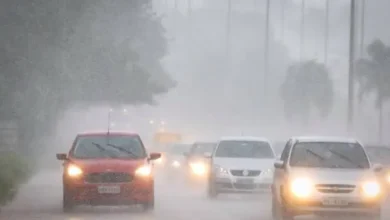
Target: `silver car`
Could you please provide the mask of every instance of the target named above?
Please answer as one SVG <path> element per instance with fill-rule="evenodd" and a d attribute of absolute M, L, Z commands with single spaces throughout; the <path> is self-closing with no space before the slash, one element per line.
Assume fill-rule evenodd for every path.
<path fill-rule="evenodd" d="M 321 137 L 296 137 L 289 139 L 281 155 L 280 160 L 276 161 L 274 165 L 275 169 L 272 188 L 272 214 L 274 220 L 290 220 L 299 215 L 337 216 L 341 217 L 349 215 L 359 215 L 359 217 L 366 217 L 371 220 L 380 220 L 381 204 L 385 194 L 375 174 L 377 172 L 381 170 L 381 166 L 373 166 L 370 162 L 363 146 L 356 139 L 343 138 Z"/>
<path fill-rule="evenodd" d="M 212 167 L 209 178 L 209 189 L 208 194 L 211 199 L 222 193 L 255 193 L 270 192 L 272 182 L 273 168 L 273 164 L 275 160 L 275 154 L 270 143 L 267 139 L 259 137 L 247 137 L 242 136 L 238 137 L 223 137 L 219 142 L 211 159 L 211 167 Z"/>

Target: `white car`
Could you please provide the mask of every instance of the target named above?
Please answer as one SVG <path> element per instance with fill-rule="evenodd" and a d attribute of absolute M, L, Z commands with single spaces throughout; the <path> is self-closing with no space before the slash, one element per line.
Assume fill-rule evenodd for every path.
<path fill-rule="evenodd" d="M 270 142 L 270 141 L 264 138 L 252 137 L 225 137 L 219 141 L 211 157 L 211 170 L 209 178 L 209 186 L 208 193 L 211 198 L 215 197 L 221 193 L 248 193 L 270 191 L 273 173 L 273 166 L 275 159 L 275 154 Z"/>
<path fill-rule="evenodd" d="M 364 217 L 368 220 L 379 220 L 381 212 L 381 204 L 385 195 L 381 185 L 374 172 L 381 171 L 381 166 L 373 166 L 370 162 L 364 148 L 357 140 L 348 138 L 322 137 L 296 137 L 289 139 L 282 153 L 280 160 L 275 162 L 275 167 L 274 178 L 272 189 L 272 212 L 274 220 L 292 220 L 296 216 L 304 215 L 331 216 L 343 217 L 353 215 Z"/>

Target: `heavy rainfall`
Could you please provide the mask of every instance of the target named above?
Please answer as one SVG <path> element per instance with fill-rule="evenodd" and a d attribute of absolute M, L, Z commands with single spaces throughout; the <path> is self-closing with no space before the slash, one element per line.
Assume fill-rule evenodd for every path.
<path fill-rule="evenodd" d="M 45 219 L 49 220 L 142 219 L 278 220 L 307 219 L 305 215 L 298 215 L 298 208 L 325 218 L 336 214 L 342 219 L 362 217 L 367 212 L 369 220 L 390 219 L 390 204 L 387 200 L 390 183 L 390 135 L 390 113 L 387 101 L 390 97 L 390 33 L 387 27 L 390 5 L 387 0 L 88 0 L 1 0 L 0 8 L 0 219 L 9 220 Z M 329 199 L 325 191 L 330 184 L 316 184 L 320 181 L 343 184 Z M 324 199 L 315 207 L 298 206 L 294 203 L 309 201 L 319 195 Z M 348 196 L 350 184 L 362 185 L 357 197 Z M 290 180 L 291 192 L 283 194 L 284 178 Z M 351 205 L 360 196 L 364 197 L 359 205 Z M 291 197 L 294 205 L 285 202 Z M 306 177 L 293 179 L 299 174 Z"/>

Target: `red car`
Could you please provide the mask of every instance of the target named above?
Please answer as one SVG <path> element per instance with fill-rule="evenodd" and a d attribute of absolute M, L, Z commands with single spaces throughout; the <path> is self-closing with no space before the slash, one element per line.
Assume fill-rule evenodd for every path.
<path fill-rule="evenodd" d="M 98 133 L 94 133 L 78 134 L 68 154 L 57 154 L 57 159 L 64 161 L 63 184 L 63 210 L 67 212 L 72 210 L 75 205 L 131 205 L 140 204 L 145 211 L 150 210 L 154 208 L 154 178 L 152 161 L 161 157 L 161 153 L 152 153 L 148 155 L 139 135 L 130 133 L 116 132 L 102 132 Z"/>

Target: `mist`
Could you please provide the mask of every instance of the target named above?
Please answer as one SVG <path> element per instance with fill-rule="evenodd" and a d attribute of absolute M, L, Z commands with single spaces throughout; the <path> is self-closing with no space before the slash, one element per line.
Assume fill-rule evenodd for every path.
<path fill-rule="evenodd" d="M 272 0 L 269 10 L 268 42 L 266 35 L 266 0 L 248 0 L 232 1 L 230 11 L 227 0 L 199 0 L 179 1 L 169 0 L 133 1 L 65 1 L 61 2 L 27 1 L 1 3 L 0 35 L 1 77 L 2 84 L 0 88 L 2 103 L 0 110 L 2 125 L 16 124 L 19 144 L 16 150 L 30 158 L 36 174 L 40 171 L 57 172 L 62 166 L 54 154 L 68 152 L 77 134 L 90 131 L 124 130 L 139 134 L 148 150 L 153 148 L 153 135 L 161 129 L 182 134 L 186 143 L 209 140 L 215 141 L 224 136 L 254 136 L 265 137 L 274 142 L 286 142 L 290 136 L 310 135 L 327 136 L 349 136 L 359 139 L 362 143 L 388 145 L 390 140 L 385 134 L 390 131 L 388 97 L 387 92 L 379 109 L 378 104 L 379 92 L 365 91 L 364 98 L 359 100 L 360 82 L 356 82 L 353 121 L 352 128 L 348 129 L 348 85 L 350 29 L 350 0 L 329 1 L 328 32 L 326 32 L 326 6 L 323 0 L 307 0 L 302 21 L 301 0 Z M 377 39 L 389 46 L 390 33 L 386 24 L 390 17 L 388 10 L 390 4 L 388 0 L 365 1 L 364 24 L 362 17 L 363 10 L 362 1 L 357 1 L 355 36 L 355 60 L 372 57 L 367 48 Z M 282 95 L 293 65 L 314 62 L 314 66 L 321 67 L 330 79 L 329 88 L 307 90 L 313 97 L 299 96 L 299 91 L 289 99 Z M 323 85 L 323 81 L 312 79 L 315 85 Z M 287 93 L 297 92 L 290 88 Z M 295 82 L 303 86 L 306 82 Z"/>

